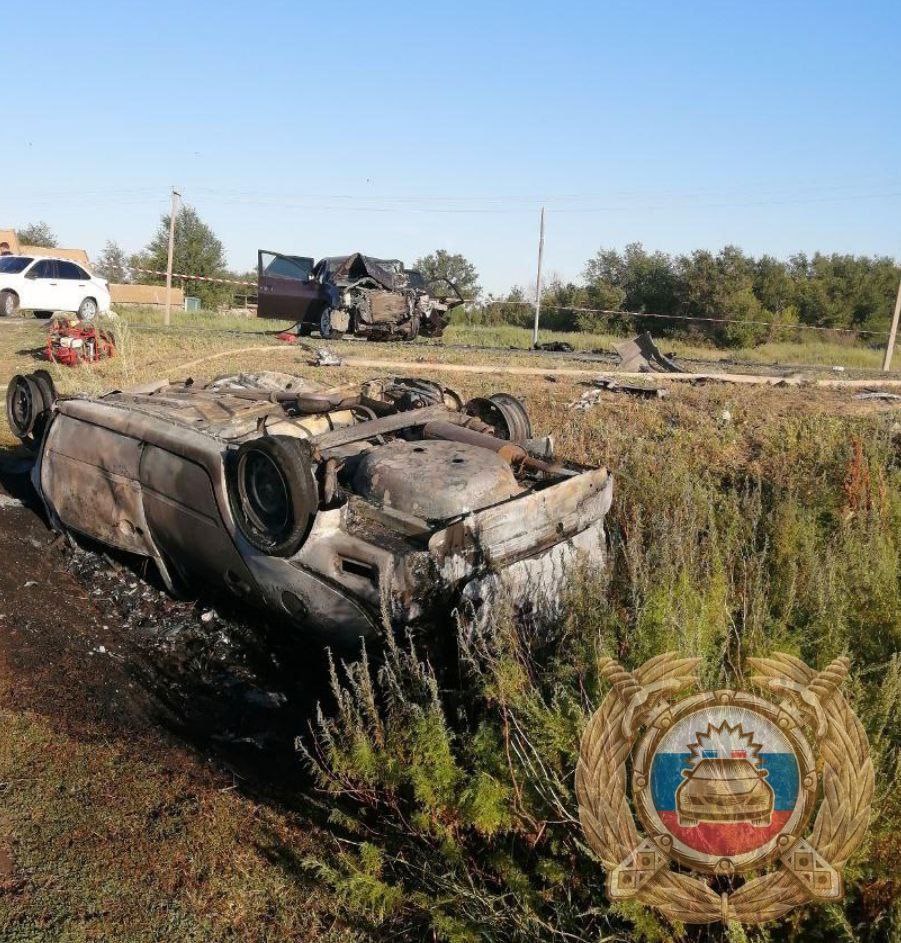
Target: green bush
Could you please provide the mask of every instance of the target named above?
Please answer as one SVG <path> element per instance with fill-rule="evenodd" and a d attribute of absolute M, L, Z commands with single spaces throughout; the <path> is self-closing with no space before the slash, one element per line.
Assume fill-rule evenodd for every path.
<path fill-rule="evenodd" d="M 611 654 L 631 668 L 667 649 L 700 656 L 704 685 L 735 685 L 747 656 L 788 650 L 820 668 L 842 652 L 853 659 L 847 691 L 868 731 L 877 770 L 877 795 L 869 841 L 847 869 L 848 897 L 841 905 L 811 909 L 764 930 L 701 931 L 718 939 L 896 941 L 901 927 L 896 881 L 901 865 L 899 751 L 901 724 L 901 622 L 898 611 L 901 539 L 901 476 L 896 435 L 886 422 L 788 416 L 760 425 L 742 439 L 727 423 L 676 435 L 664 422 L 641 430 L 603 426 L 606 449 L 614 458 L 619 493 L 609 517 L 610 560 L 606 571 L 572 573 L 564 617 L 550 623 L 513 617 L 510 607 L 501 606 L 486 629 L 460 628 L 454 659 L 433 657 L 425 640 L 395 639 L 387 626 L 382 660 L 374 666 L 367 656 L 333 668 L 334 709 L 319 714 L 306 753 L 344 837 L 309 864 L 339 892 L 349 913 L 394 939 L 470 941 L 683 940 L 683 929 L 638 906 L 611 906 L 604 895 L 604 870 L 585 848 L 572 784 L 581 730 L 606 690 L 597 668 L 599 657 Z"/>

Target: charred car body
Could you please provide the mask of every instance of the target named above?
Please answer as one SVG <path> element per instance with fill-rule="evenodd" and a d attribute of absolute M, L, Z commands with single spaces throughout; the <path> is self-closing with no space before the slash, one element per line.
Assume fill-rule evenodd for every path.
<path fill-rule="evenodd" d="M 299 334 L 310 334 L 315 329 L 325 339 L 347 332 L 373 340 L 411 340 L 420 334 L 439 337 L 445 328 L 447 311 L 463 302 L 453 283 L 445 279 L 427 283 L 421 272 L 406 269 L 400 261 L 378 259 L 358 253 L 321 259 L 317 264 L 312 258 L 260 251 L 258 255 L 258 316 L 296 320 Z"/>
<path fill-rule="evenodd" d="M 461 605 L 474 615 L 506 588 L 514 601 L 534 605 L 558 598 L 565 569 L 577 558 L 603 561 L 603 520 L 611 501 L 612 481 L 606 470 L 553 460 L 549 440 L 532 440 L 528 416 L 519 401 L 505 393 L 463 404 L 455 392 L 428 381 L 390 378 L 325 389 L 299 377 L 272 373 L 223 377 L 207 385 L 157 383 L 102 395 L 56 399 L 47 373 L 13 377 L 8 391 L 7 415 L 14 432 L 37 449 L 33 481 L 54 527 L 154 560 L 169 590 L 180 595 L 201 584 L 219 585 L 250 602 L 317 629 L 337 642 L 373 633 L 387 616 L 396 626 L 427 623 Z"/>

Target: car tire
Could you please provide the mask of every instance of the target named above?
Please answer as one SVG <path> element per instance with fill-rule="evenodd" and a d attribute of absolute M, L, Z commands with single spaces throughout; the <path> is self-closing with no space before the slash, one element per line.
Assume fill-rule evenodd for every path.
<path fill-rule="evenodd" d="M 334 336 L 334 332 L 332 328 L 331 313 L 331 308 L 326 306 L 321 313 L 319 321 L 319 331 L 320 337 L 324 340 L 331 340 Z"/>
<path fill-rule="evenodd" d="M 44 400 L 43 393 L 37 382 L 31 376 L 15 374 L 9 382 L 6 395 L 6 416 L 8 424 L 13 434 L 24 442 L 28 443 L 40 415 L 44 409 Z"/>
<path fill-rule="evenodd" d="M 78 309 L 77 314 L 79 319 L 89 321 L 94 319 L 99 312 L 99 307 L 97 301 L 93 298 L 85 298 L 82 302 Z"/>
<path fill-rule="evenodd" d="M 45 369 L 38 369 L 30 375 L 37 385 L 41 392 L 46 410 L 50 409 L 57 399 L 57 394 L 53 380 L 49 372 Z"/>
<path fill-rule="evenodd" d="M 19 308 L 19 299 L 15 292 L 9 290 L 0 291 L 0 316 L 5 317 L 15 316 Z"/>
<path fill-rule="evenodd" d="M 242 534 L 255 548 L 273 556 L 286 557 L 293 555 L 304 542 L 312 527 L 319 504 L 318 486 L 313 475 L 311 446 L 305 441 L 286 436 L 264 436 L 246 442 L 229 454 L 226 467 L 229 501 L 233 516 Z"/>

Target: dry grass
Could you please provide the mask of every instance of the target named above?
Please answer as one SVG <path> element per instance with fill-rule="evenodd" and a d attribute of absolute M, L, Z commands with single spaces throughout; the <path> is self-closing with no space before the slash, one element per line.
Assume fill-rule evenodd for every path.
<path fill-rule="evenodd" d="M 51 719 L 25 710 L 0 709 L 1 835 L 11 837 L 16 879 L 5 889 L 0 883 L 0 938 L 6 941 L 154 940 L 308 940 L 349 941 L 356 938 L 348 929 L 336 926 L 327 896 L 304 880 L 295 857 L 316 844 L 308 825 L 241 796 L 227 779 L 167 751 L 152 737 L 129 743 L 108 739 L 100 728 L 91 736 L 72 736 Z M 0 684 L 0 700 L 6 701 L 9 692 Z"/>

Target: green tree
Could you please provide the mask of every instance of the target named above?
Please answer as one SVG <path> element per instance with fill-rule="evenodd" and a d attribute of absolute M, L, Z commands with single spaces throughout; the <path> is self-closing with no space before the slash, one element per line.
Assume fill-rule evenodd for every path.
<path fill-rule="evenodd" d="M 550 330 L 570 331 L 579 329 L 580 309 L 589 306 L 588 293 L 584 287 L 570 282 L 565 282 L 558 276 L 552 276 L 544 287 L 542 293 L 541 327 Z M 534 315 L 533 310 L 528 310 L 528 322 L 531 326 Z"/>
<path fill-rule="evenodd" d="M 108 240 L 94 267 L 94 271 L 102 277 L 113 283 L 122 284 L 130 281 L 130 275 L 128 267 L 128 258 L 122 248 L 116 243 Z"/>
<path fill-rule="evenodd" d="M 453 283 L 464 298 L 469 301 L 474 300 L 480 295 L 481 288 L 478 282 L 478 274 L 474 265 L 461 254 L 453 254 L 443 249 L 439 249 L 434 252 L 415 261 L 414 268 L 422 273 L 427 281 L 431 279 L 447 278 Z"/>
<path fill-rule="evenodd" d="M 224 247 L 209 226 L 203 222 L 193 207 L 184 205 L 176 215 L 173 263 L 173 272 L 214 278 L 219 277 L 228 277 Z M 167 266 L 170 216 L 162 215 L 158 230 L 144 252 L 132 258 L 131 263 L 134 267 L 164 272 Z M 186 287 L 186 293 L 199 297 L 204 308 L 216 308 L 230 302 L 233 293 L 230 286 L 191 280 Z M 163 279 L 159 276 L 138 273 L 142 283 L 160 283 Z"/>
<path fill-rule="evenodd" d="M 50 227 L 46 222 L 41 221 L 21 228 L 16 232 L 21 245 L 28 245 L 49 248 L 56 248 L 58 245 L 57 237 Z"/>

